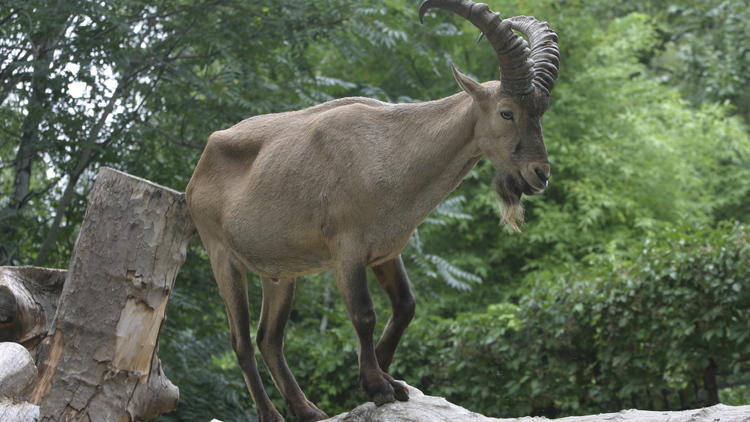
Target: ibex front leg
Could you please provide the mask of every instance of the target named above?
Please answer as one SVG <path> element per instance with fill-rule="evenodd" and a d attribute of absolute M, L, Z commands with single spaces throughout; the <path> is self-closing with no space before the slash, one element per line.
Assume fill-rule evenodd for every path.
<path fill-rule="evenodd" d="M 410 287 L 410 283 L 402 260 L 400 256 L 392 260 L 380 265 L 372 267 L 377 279 L 389 298 L 392 309 L 392 315 L 376 347 L 376 355 L 380 368 L 387 373 L 396 349 L 401 337 L 414 315 L 415 309 L 415 301 Z M 391 383 L 394 389 L 396 399 L 403 401 L 408 400 L 408 389 L 404 384 L 392 379 L 389 375 L 385 374 L 385 378 Z"/>
<path fill-rule="evenodd" d="M 359 343 L 359 356 L 360 378 L 361 385 L 367 396 L 371 400 L 378 406 L 386 403 L 395 401 L 393 388 L 385 378 L 378 364 L 373 340 L 373 336 L 376 318 L 367 285 L 366 268 L 363 264 L 339 263 L 337 267 L 337 285 L 344 299 L 350 317 L 358 337 Z"/>
<path fill-rule="evenodd" d="M 301 422 L 312 422 L 327 419 L 327 415 L 319 409 L 307 399 L 289 368 L 285 359 L 283 352 L 284 329 L 289 317 L 294 296 L 295 284 L 294 279 L 282 279 L 262 278 L 262 285 L 263 295 L 261 317 L 256 339 L 263 358 L 271 374 L 276 385 L 284 397 L 289 407 Z"/>

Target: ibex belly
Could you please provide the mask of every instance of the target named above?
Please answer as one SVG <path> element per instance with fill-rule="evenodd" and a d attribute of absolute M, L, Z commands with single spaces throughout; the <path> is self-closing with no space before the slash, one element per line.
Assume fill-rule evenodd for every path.
<path fill-rule="evenodd" d="M 240 260 L 250 269 L 260 275 L 277 278 L 289 278 L 319 271 L 331 266 L 330 254 L 321 236 L 320 225 L 315 223 L 312 212 L 304 207 L 292 207 L 285 203 L 266 198 L 253 199 L 252 195 L 248 203 L 234 206 L 225 220 L 222 228 L 230 246 Z"/>
<path fill-rule="evenodd" d="M 356 230 L 350 230 L 349 218 L 325 219 L 321 220 L 310 215 L 298 214 L 288 207 L 283 207 L 268 201 L 260 201 L 254 207 L 237 207 L 235 211 L 243 213 L 240 218 L 227 218 L 223 230 L 231 248 L 248 268 L 263 276 L 278 278 L 289 278 L 317 272 L 334 267 L 336 260 L 346 259 L 360 260 L 368 266 L 380 264 L 396 257 L 407 243 L 413 227 L 393 222 L 392 216 L 386 224 L 385 219 L 375 218 Z"/>

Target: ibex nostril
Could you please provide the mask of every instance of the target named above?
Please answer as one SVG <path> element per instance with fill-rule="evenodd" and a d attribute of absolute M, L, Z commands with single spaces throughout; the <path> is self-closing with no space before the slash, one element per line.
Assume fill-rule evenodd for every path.
<path fill-rule="evenodd" d="M 542 182 L 546 185 L 547 183 L 549 178 L 547 174 L 542 168 L 538 167 L 534 169 L 536 174 Z"/>

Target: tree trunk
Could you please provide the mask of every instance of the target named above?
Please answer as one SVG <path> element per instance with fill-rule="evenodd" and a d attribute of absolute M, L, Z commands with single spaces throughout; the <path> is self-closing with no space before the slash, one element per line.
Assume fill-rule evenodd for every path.
<path fill-rule="evenodd" d="M 178 390 L 164 375 L 156 353 L 159 333 L 164 320 L 167 302 L 177 273 L 185 258 L 187 245 L 193 230 L 183 194 L 105 167 L 100 173 L 88 198 L 88 208 L 75 246 L 57 310 L 48 335 L 39 347 L 39 377 L 30 393 L 30 401 L 41 406 L 41 421 L 126 421 L 147 420 L 176 407 Z"/>
<path fill-rule="evenodd" d="M 52 110 L 47 90 L 49 85 L 49 75 L 52 71 L 55 49 L 59 41 L 65 38 L 65 30 L 69 23 L 70 9 L 62 7 L 64 0 L 58 0 L 52 7 L 55 12 L 51 14 L 53 20 L 45 31 L 24 34 L 30 42 L 29 48 L 33 51 L 32 70 L 30 77 L 30 95 L 27 99 L 26 112 L 20 136 L 18 149 L 14 162 L 14 179 L 12 191 L 7 206 L 0 213 L 5 221 L 0 221 L 0 234 L 7 239 L 12 239 L 16 234 L 17 226 L 14 220 L 20 215 L 30 196 L 34 162 L 39 156 L 39 130 L 46 114 Z M 9 249 L 0 244 L 0 265 L 10 264 L 16 260 L 17 251 Z"/>
<path fill-rule="evenodd" d="M 706 404 L 711 405 L 719 403 L 719 398 L 717 381 L 718 367 L 713 359 L 709 359 L 709 363 L 704 370 L 704 387 L 707 391 L 707 395 Z"/>

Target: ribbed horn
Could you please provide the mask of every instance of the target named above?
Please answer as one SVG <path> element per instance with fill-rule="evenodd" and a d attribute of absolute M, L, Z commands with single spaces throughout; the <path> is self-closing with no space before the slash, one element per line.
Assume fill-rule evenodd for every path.
<path fill-rule="evenodd" d="M 543 90 L 548 94 L 553 89 L 554 83 L 557 77 L 560 63 L 560 54 L 558 44 L 558 36 L 549 26 L 547 22 L 542 22 L 530 16 L 519 16 L 506 19 L 510 22 L 513 29 L 522 33 L 527 37 L 530 47 L 530 58 L 533 63 L 533 74 L 534 72 L 533 84 Z"/>
<path fill-rule="evenodd" d="M 523 95 L 528 94 L 533 90 L 534 72 L 534 63 L 530 57 L 531 52 L 527 46 L 527 42 L 521 37 L 515 34 L 510 20 L 503 20 L 498 13 L 492 12 L 485 3 L 476 3 L 470 0 L 425 0 L 419 10 L 420 22 L 423 22 L 424 15 L 430 8 L 438 8 L 448 10 L 461 16 L 476 26 L 489 41 L 497 55 L 501 72 L 501 88 L 512 95 Z"/>

